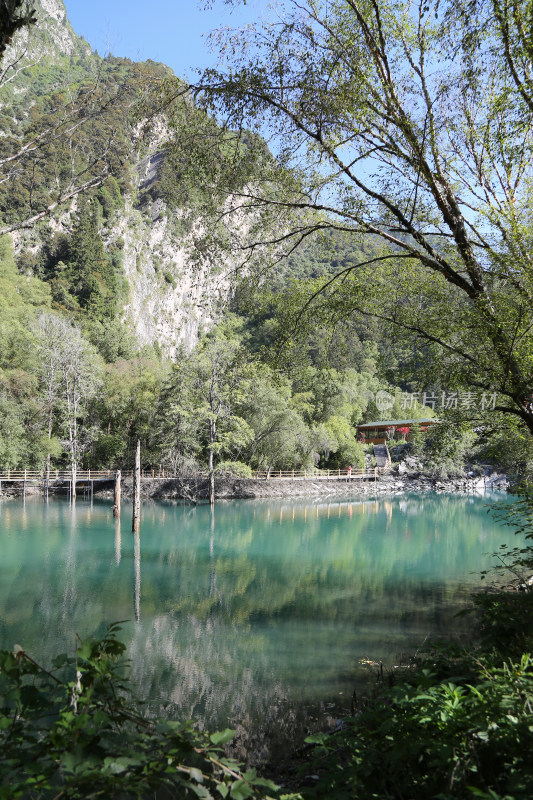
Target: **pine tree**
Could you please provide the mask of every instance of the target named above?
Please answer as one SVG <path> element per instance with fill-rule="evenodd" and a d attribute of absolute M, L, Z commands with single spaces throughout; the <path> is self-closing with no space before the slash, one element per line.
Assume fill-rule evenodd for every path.
<path fill-rule="evenodd" d="M 107 257 L 102 240 L 99 234 L 95 211 L 85 199 L 81 204 L 78 223 L 73 233 L 69 249 L 70 278 L 74 295 L 78 298 L 80 305 L 94 319 L 101 321 L 114 318 L 116 312 L 117 276 L 111 260 Z"/>

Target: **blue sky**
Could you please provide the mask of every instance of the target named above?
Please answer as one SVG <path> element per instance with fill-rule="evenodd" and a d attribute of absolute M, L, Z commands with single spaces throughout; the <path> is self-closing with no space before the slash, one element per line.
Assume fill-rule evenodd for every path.
<path fill-rule="evenodd" d="M 82 35 L 102 56 L 111 51 L 114 55 L 140 60 L 152 59 L 170 65 L 178 76 L 193 75 L 192 68 L 216 65 L 216 57 L 209 50 L 205 34 L 220 26 L 239 27 L 258 17 L 267 4 L 262 0 L 247 0 L 247 5 L 232 10 L 221 0 L 215 0 L 211 11 L 206 11 L 194 0 L 114 0 L 65 0 L 68 16 L 77 34 Z"/>

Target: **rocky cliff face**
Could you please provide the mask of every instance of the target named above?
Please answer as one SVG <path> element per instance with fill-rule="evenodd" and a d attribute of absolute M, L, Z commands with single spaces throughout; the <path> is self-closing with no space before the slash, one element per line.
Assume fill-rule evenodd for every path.
<path fill-rule="evenodd" d="M 4 61 L 7 63 L 25 53 L 29 61 L 39 61 L 44 57 L 52 60 L 58 56 L 69 56 L 76 52 L 90 54 L 91 49 L 88 43 L 76 35 L 69 22 L 66 9 L 63 0 L 36 0 L 35 5 L 37 16 L 37 25 L 23 29 L 18 32 L 12 45 L 8 50 Z"/>
<path fill-rule="evenodd" d="M 124 268 L 129 287 L 129 301 L 124 310 L 124 319 L 128 320 L 142 344 L 158 343 L 164 353 L 172 358 L 180 344 L 189 350 L 196 343 L 200 329 L 207 329 L 214 323 L 219 307 L 223 306 L 229 295 L 230 283 L 225 274 L 217 274 L 210 263 L 199 264 L 189 254 L 190 239 L 179 235 L 173 229 L 179 221 L 179 215 L 161 213 L 161 207 L 155 203 L 151 214 L 134 208 L 129 198 L 123 212 L 118 217 L 108 239 L 110 245 L 119 237 L 123 242 Z"/>
<path fill-rule="evenodd" d="M 190 256 L 191 236 L 187 231 L 179 212 L 168 210 L 162 201 L 148 202 L 144 198 L 142 208 L 137 198 L 146 196 L 146 190 L 156 179 L 164 158 L 165 130 L 155 126 L 152 141 L 143 147 L 143 155 L 136 155 L 136 137 L 132 131 L 131 180 L 134 189 L 125 199 L 124 209 L 115 214 L 111 228 L 101 232 L 106 248 L 122 246 L 124 271 L 129 287 L 129 297 L 123 311 L 123 320 L 133 331 L 141 344 L 157 343 L 165 354 L 172 357 L 180 345 L 189 349 L 193 347 L 201 329 L 208 329 L 214 322 L 218 309 L 227 300 L 230 290 L 229 281 L 207 261 L 199 262 Z M 90 60 L 90 69 L 97 68 L 99 57 L 93 54 L 88 44 L 75 34 L 69 22 L 63 0 L 36 0 L 38 23 L 34 28 L 19 32 L 7 57 L 13 60 L 25 53 L 24 59 L 29 64 L 37 62 L 49 64 L 69 62 L 70 58 Z M 53 232 L 69 232 L 75 217 L 76 205 L 75 200 L 69 209 L 64 209 L 58 218 L 49 222 Z M 39 248 L 34 233 L 13 236 L 16 251 Z M 23 80 L 16 93 L 24 93 L 25 87 Z"/>

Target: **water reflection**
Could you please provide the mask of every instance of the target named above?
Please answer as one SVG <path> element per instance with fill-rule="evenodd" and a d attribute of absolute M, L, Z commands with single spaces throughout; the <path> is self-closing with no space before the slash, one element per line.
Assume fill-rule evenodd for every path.
<path fill-rule="evenodd" d="M 118 518 L 114 518 L 115 536 L 115 563 L 117 567 L 120 565 L 121 557 L 121 526 L 120 517 L 116 517 Z"/>
<path fill-rule="evenodd" d="M 134 613 L 136 622 L 140 622 L 141 596 L 141 556 L 140 535 L 139 530 L 133 534 L 134 538 Z"/>
<path fill-rule="evenodd" d="M 9 648 L 17 640 L 41 659 L 73 646 L 75 631 L 87 636 L 115 619 L 132 619 L 123 632 L 132 660 L 132 678 L 157 707 L 171 703 L 181 714 L 198 716 L 209 725 L 231 724 L 265 714 L 291 701 L 351 693 L 359 658 L 392 660 L 430 636 L 457 631 L 467 623 L 453 618 L 487 561 L 483 554 L 514 538 L 509 530 L 496 526 L 486 512 L 486 499 L 429 495 L 385 500 L 231 502 L 202 507 L 144 504 L 140 535 L 121 535 L 120 520 L 113 520 L 110 503 L 78 499 L 77 504 L 52 499 L 48 505 L 30 497 L 23 503 L 0 501 L 0 542 L 3 556 L 0 566 L 0 645 Z M 123 514 L 127 520 L 131 511 L 124 503 Z"/>

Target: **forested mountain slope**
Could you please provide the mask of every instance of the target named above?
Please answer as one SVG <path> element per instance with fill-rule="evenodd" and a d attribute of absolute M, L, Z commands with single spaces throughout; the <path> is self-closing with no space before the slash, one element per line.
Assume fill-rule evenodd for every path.
<path fill-rule="evenodd" d="M 4 467 L 56 465 L 112 466 L 129 464 L 137 438 L 142 439 L 144 462 L 177 468 L 230 460 L 247 468 L 297 468 L 303 465 L 357 463 L 363 457 L 355 442 L 355 425 L 382 384 L 376 372 L 376 350 L 354 331 L 342 348 L 338 336 L 329 349 L 314 347 L 322 333 L 309 337 L 297 360 L 281 369 L 262 363 L 264 327 L 276 328 L 271 309 L 261 319 L 248 313 L 242 300 L 234 301 L 231 258 L 213 260 L 190 233 L 199 223 L 194 210 L 198 187 L 180 175 L 180 167 L 166 156 L 167 129 L 163 116 L 155 114 L 157 84 L 170 74 L 164 65 L 100 56 L 72 31 L 62 0 L 41 0 L 37 5 L 37 25 L 19 32 L 5 55 L 0 90 L 2 130 L 0 145 L 0 286 L 2 353 L 0 357 L 0 465 Z M 267 277 L 263 289 L 271 285 L 280 296 L 289 281 L 328 273 L 349 252 L 341 241 L 311 244 Z M 207 435 L 214 413 L 203 393 L 204 382 L 215 381 L 221 408 L 214 433 Z M 230 304 L 242 317 L 227 316 Z"/>
<path fill-rule="evenodd" d="M 233 249 L 210 246 L 211 222 L 206 218 L 201 171 L 192 176 L 168 144 L 169 136 L 190 139 L 206 118 L 187 95 L 165 118 L 158 105 L 171 70 L 162 64 L 99 56 L 71 29 L 62 0 L 36 0 L 38 24 L 18 33 L 3 59 L 0 83 L 0 234 L 0 333 L 3 345 L 0 357 L 0 466 L 130 466 L 137 438 L 142 441 L 144 463 L 179 470 L 231 465 L 238 470 L 343 467 L 365 463 L 355 426 L 362 420 L 406 417 L 401 392 L 431 389 L 422 383 L 423 346 L 391 338 L 390 328 L 378 320 L 341 313 L 337 321 L 310 307 L 303 317 L 299 311 L 315 287 L 319 290 L 334 276 L 376 256 L 378 246 L 372 235 L 357 241 L 339 231 L 320 229 L 263 273 L 238 271 Z M 273 159 L 264 142 L 244 132 L 237 143 L 241 155 L 253 150 L 265 163 Z M 224 205 L 214 209 L 214 236 L 239 239 L 239 223 L 215 222 Z M 213 119 L 222 154 L 233 132 L 219 129 Z M 409 417 L 427 416 L 432 411 L 420 404 L 409 408 Z M 279 350 L 298 322 L 299 336 Z M 254 178 L 253 163 L 245 160 L 247 181 Z M 386 408 L 375 402 L 380 392 L 391 400 Z"/>
<path fill-rule="evenodd" d="M 185 210 L 169 207 L 158 195 L 159 173 L 164 162 L 164 125 L 154 130 L 148 140 L 139 135 L 137 101 L 144 82 L 168 73 L 168 68 L 153 63 L 141 64 L 112 57 L 102 58 L 72 31 L 62 0 L 42 0 L 37 4 L 38 24 L 18 33 L 4 60 L 4 77 L 0 88 L 2 137 L 0 158 L 7 159 L 19 149 L 47 134 L 44 146 L 42 140 L 14 162 L 2 163 L 4 180 L 0 185 L 0 209 L 3 229 L 19 226 L 23 220 L 38 220 L 27 230 L 18 230 L 13 235 L 18 268 L 49 283 L 53 306 L 67 311 L 91 326 L 94 317 L 104 324 L 120 319 L 141 345 L 155 345 L 171 357 L 180 343 L 189 348 L 195 343 L 200 327 L 212 324 L 218 301 L 227 297 L 229 286 L 219 267 L 197 257 L 192 264 Z M 100 265 L 83 263 L 66 241 L 83 227 L 94 242 Z M 51 204 L 70 192 L 74 194 L 52 214 L 37 219 Z M 92 182 L 82 201 L 77 189 Z"/>

